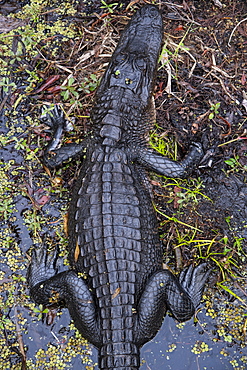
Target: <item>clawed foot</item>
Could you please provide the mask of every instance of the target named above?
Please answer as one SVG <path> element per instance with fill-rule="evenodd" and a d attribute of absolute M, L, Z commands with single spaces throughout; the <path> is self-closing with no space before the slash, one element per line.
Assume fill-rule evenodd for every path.
<path fill-rule="evenodd" d="M 31 263 L 28 269 L 28 273 L 27 277 L 30 288 L 32 288 L 36 285 L 56 275 L 57 271 L 55 265 L 57 257 L 57 250 L 55 250 L 51 253 L 48 255 L 47 251 L 45 247 L 43 247 L 39 248 L 33 249 Z"/>
<path fill-rule="evenodd" d="M 50 127 L 53 131 L 56 131 L 59 126 L 63 128 L 65 128 L 65 120 L 63 111 L 59 106 L 57 103 L 56 105 L 49 107 L 46 106 L 42 108 L 42 111 L 40 119 L 43 123 Z"/>
<path fill-rule="evenodd" d="M 194 268 L 192 265 L 182 271 L 179 278 L 180 283 L 184 289 L 189 295 L 193 303 L 195 308 L 199 305 L 205 284 L 211 272 L 211 270 L 206 263 L 204 263 Z"/>
<path fill-rule="evenodd" d="M 65 131 L 69 131 L 73 129 L 73 127 L 70 122 L 66 120 L 64 114 L 63 110 L 58 106 L 60 105 L 56 105 L 52 108 L 47 108 L 42 110 L 41 118 L 40 119 L 48 126 L 52 129 L 53 133 L 53 138 L 48 147 L 46 151 L 48 152 L 56 149 L 60 146 L 62 138 L 63 132 Z"/>
<path fill-rule="evenodd" d="M 193 159 L 194 164 L 197 164 L 202 158 L 204 154 L 203 151 L 202 144 L 198 142 L 192 142 L 189 148 L 189 154 Z"/>

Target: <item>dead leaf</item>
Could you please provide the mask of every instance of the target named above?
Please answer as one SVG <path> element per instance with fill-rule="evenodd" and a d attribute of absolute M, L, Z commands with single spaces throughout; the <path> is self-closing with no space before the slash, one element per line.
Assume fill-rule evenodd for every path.
<path fill-rule="evenodd" d="M 62 178 L 57 176 L 51 180 L 53 186 L 56 187 L 61 186 L 63 182 Z"/>
<path fill-rule="evenodd" d="M 80 248 L 78 244 L 78 242 L 76 242 L 76 245 L 74 255 L 74 261 L 77 262 L 78 260 L 78 258 L 80 254 Z"/>
<path fill-rule="evenodd" d="M 194 122 L 192 125 L 192 133 L 195 134 L 198 132 L 198 127 L 199 129 L 198 123 Z"/>
<path fill-rule="evenodd" d="M 51 177 L 51 173 L 49 168 L 44 165 L 43 166 L 43 167 L 45 171 L 48 175 L 50 177 Z"/>
<path fill-rule="evenodd" d="M 43 195 L 37 199 L 35 199 L 35 201 L 39 206 L 43 206 L 44 205 L 48 202 L 49 202 L 50 198 L 51 197 L 47 195 Z"/>
<path fill-rule="evenodd" d="M 120 293 L 121 289 L 119 286 L 115 291 L 112 296 L 112 299 L 116 298 L 119 293 Z"/>
<path fill-rule="evenodd" d="M 56 310 L 54 309 L 49 309 L 49 310 L 46 315 L 46 323 L 48 326 L 52 325 L 56 316 Z"/>
<path fill-rule="evenodd" d="M 151 183 L 152 185 L 161 187 L 161 184 L 159 182 L 152 180 L 151 179 Z"/>
<path fill-rule="evenodd" d="M 66 213 L 63 217 L 64 231 L 67 238 L 68 235 L 68 213 Z"/>
<path fill-rule="evenodd" d="M 244 71 L 243 72 L 241 79 L 241 84 L 244 85 L 246 84 L 246 77 Z"/>
<path fill-rule="evenodd" d="M 33 91 L 33 94 L 36 94 L 49 89 L 50 86 L 60 78 L 60 75 L 53 75 L 48 78 L 47 79 L 38 89 Z"/>

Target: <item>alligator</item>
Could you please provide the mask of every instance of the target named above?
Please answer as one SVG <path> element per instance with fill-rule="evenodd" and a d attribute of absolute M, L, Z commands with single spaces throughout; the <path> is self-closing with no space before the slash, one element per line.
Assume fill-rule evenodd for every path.
<path fill-rule="evenodd" d="M 33 250 L 28 276 L 31 295 L 36 303 L 45 305 L 62 304 L 67 307 L 76 326 L 83 336 L 99 350 L 99 368 L 106 370 L 134 370 L 140 368 L 140 348 L 157 334 L 168 309 L 174 318 L 181 322 L 190 319 L 199 303 L 209 272 L 205 263 L 184 268 L 178 279 L 169 269 L 162 268 L 163 250 L 159 236 L 157 219 L 153 206 L 149 183 L 147 175 L 148 170 L 170 177 L 186 177 L 202 158 L 202 149 L 200 143 L 192 143 L 187 155 L 180 163 L 167 158 L 153 150 L 148 143 L 148 134 L 152 126 L 154 114 L 153 103 L 153 95 L 158 59 L 161 48 L 163 29 L 162 17 L 156 6 L 149 4 L 136 11 L 124 30 L 107 69 L 95 94 L 95 102 L 92 111 L 93 132 L 80 143 L 72 143 L 60 146 L 61 134 L 66 125 L 63 113 L 56 107 L 49 118 L 54 134 L 44 156 L 44 163 L 50 167 L 58 166 L 71 157 L 80 156 L 82 162 L 80 172 L 74 185 L 68 220 L 69 242 L 68 242 L 70 269 L 59 273 L 56 267 L 56 252 L 48 253 L 45 246 Z"/>

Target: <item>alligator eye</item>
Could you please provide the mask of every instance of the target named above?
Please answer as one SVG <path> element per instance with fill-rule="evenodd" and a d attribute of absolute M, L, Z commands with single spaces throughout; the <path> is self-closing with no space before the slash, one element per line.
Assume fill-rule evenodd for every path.
<path fill-rule="evenodd" d="M 137 58 L 135 62 L 137 67 L 142 70 L 145 69 L 146 65 L 145 60 L 143 58 L 139 58 L 138 60 Z"/>
<path fill-rule="evenodd" d="M 118 64 L 122 62 L 126 59 L 126 55 L 124 54 L 118 54 L 115 59 L 115 63 L 117 63 Z"/>

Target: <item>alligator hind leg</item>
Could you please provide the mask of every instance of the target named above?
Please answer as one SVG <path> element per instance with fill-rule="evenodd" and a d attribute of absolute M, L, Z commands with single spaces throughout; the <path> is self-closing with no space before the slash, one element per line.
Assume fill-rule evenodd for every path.
<path fill-rule="evenodd" d="M 164 270 L 156 273 L 150 278 L 142 295 L 137 310 L 137 318 L 135 344 L 142 345 L 154 337 L 161 325 L 164 317 L 167 310 L 169 310 L 176 319 L 181 322 L 188 320 L 192 317 L 200 301 L 204 286 L 210 272 L 210 270 L 205 271 L 207 264 L 202 264 L 195 268 L 191 266 L 183 271 L 180 276 L 179 280 L 168 270 Z"/>
<path fill-rule="evenodd" d="M 101 342 L 93 297 L 83 279 L 77 276 L 76 272 L 71 270 L 57 274 L 54 266 L 55 264 L 55 254 L 48 256 L 45 247 L 33 250 L 31 266 L 29 266 L 28 277 L 28 281 L 30 288 L 30 293 L 32 297 L 37 304 L 42 304 L 46 306 L 50 306 L 53 304 L 64 304 L 69 310 L 71 316 L 75 323 L 75 325 L 84 337 L 97 347 L 101 346 Z"/>
<path fill-rule="evenodd" d="M 167 158 L 157 153 L 150 149 L 140 148 L 137 152 L 137 161 L 144 165 L 148 169 L 165 176 L 170 177 L 186 177 L 193 167 L 198 164 L 201 159 L 203 155 L 202 147 L 200 143 L 194 143 L 190 145 L 190 150 L 186 157 L 181 161 L 177 162 Z"/>
<path fill-rule="evenodd" d="M 86 139 L 81 143 L 71 143 L 60 147 L 64 130 L 65 131 L 68 131 L 66 122 L 63 111 L 56 105 L 50 112 L 42 116 L 42 121 L 52 129 L 53 133 L 53 137 L 51 141 L 45 151 L 43 162 L 46 166 L 50 168 L 58 166 L 65 161 L 78 155 L 86 152 L 88 143 L 88 140 Z"/>

